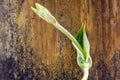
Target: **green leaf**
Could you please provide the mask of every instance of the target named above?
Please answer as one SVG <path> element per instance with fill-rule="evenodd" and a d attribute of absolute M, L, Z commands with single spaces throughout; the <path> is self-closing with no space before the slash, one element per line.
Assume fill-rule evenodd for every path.
<path fill-rule="evenodd" d="M 76 33 L 76 37 L 75 37 L 77 41 L 78 41 L 82 48 L 83 50 L 83 34 L 84 32 L 83 27 L 84 29 L 83 25 L 83 23 L 79 30 L 77 34 Z"/>
<path fill-rule="evenodd" d="M 82 25 L 77 34 L 75 38 L 76 38 L 76 39 L 79 43 L 83 50 L 83 53 L 85 61 L 89 60 L 88 59 L 90 49 L 90 45 L 86 34 L 85 28 L 85 24 L 82 24 Z"/>
<path fill-rule="evenodd" d="M 83 36 L 83 50 L 85 51 L 86 55 L 86 60 L 87 62 L 90 54 L 90 45 L 86 34 L 85 27 L 85 23 L 83 26 L 83 33 L 84 31 Z"/>

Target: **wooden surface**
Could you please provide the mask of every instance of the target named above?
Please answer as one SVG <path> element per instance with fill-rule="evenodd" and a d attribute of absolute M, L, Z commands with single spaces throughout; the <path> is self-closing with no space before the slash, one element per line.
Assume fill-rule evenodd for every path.
<path fill-rule="evenodd" d="M 40 18 L 35 14 L 34 14 L 30 8 L 32 6 L 37 2 L 43 5 L 48 8 L 51 13 L 57 18 L 58 22 L 74 35 L 75 35 L 83 21 L 86 21 L 87 24 L 86 29 L 88 37 L 90 42 L 91 48 L 91 54 L 93 61 L 93 65 L 90 71 L 89 80 L 120 80 L 120 0 L 0 0 L 0 80 L 80 80 L 82 76 L 82 71 L 78 66 L 76 62 L 76 53 L 69 39 L 60 32 L 50 24 L 47 23 Z"/>

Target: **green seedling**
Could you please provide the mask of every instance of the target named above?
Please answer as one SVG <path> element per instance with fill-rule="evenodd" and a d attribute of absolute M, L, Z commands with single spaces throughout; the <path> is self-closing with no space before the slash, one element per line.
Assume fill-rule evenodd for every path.
<path fill-rule="evenodd" d="M 81 69 L 82 69 L 84 74 L 82 78 L 82 80 L 87 80 L 88 78 L 89 72 L 90 67 L 91 69 L 92 64 L 92 60 L 90 56 L 90 46 L 86 33 L 85 29 L 85 25 L 84 23 L 82 24 L 80 29 L 76 35 L 75 37 L 62 26 L 60 25 L 54 16 L 52 16 L 52 15 L 46 8 L 41 5 L 37 3 L 35 4 L 36 6 L 36 8 L 31 7 L 34 12 L 40 17 L 44 20 L 53 25 L 65 35 L 72 41 L 72 43 L 76 50 L 77 54 L 77 63 Z"/>

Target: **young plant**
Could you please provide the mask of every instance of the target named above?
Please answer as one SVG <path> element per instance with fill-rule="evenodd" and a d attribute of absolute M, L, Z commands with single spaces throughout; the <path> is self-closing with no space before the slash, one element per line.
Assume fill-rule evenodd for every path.
<path fill-rule="evenodd" d="M 85 28 L 85 24 L 83 23 L 80 29 L 75 37 L 71 35 L 71 33 L 67 31 L 64 27 L 59 24 L 54 16 L 52 16 L 52 15 L 46 8 L 41 5 L 37 3 L 36 4 L 36 8 L 31 7 L 34 12 L 44 20 L 53 25 L 65 35 L 72 41 L 72 43 L 76 50 L 77 54 L 77 63 L 82 69 L 84 73 L 83 78 L 82 76 L 82 80 L 86 80 L 88 79 L 89 71 L 89 70 L 92 65 L 92 60 L 90 56 L 90 46 L 86 33 Z"/>

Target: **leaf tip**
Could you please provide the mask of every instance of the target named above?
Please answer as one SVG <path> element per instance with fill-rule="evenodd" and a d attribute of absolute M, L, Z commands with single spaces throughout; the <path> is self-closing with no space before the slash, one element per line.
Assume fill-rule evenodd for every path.
<path fill-rule="evenodd" d="M 31 8 L 36 14 L 38 12 L 36 8 L 32 7 Z"/>

